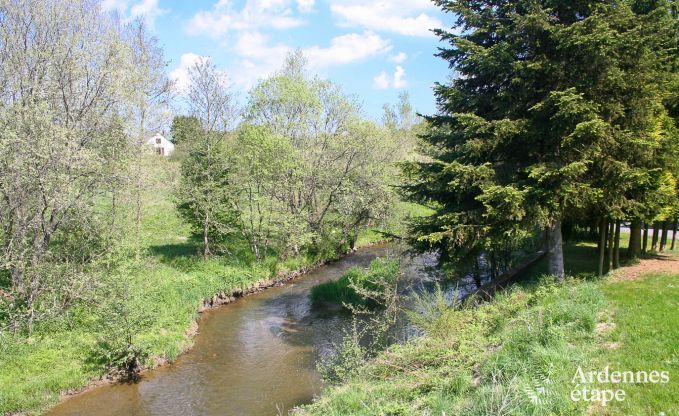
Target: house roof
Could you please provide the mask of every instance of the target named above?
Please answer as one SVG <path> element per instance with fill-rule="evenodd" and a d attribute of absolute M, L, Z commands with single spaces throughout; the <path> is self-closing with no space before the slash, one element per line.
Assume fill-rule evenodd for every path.
<path fill-rule="evenodd" d="M 160 134 L 155 134 L 147 139 L 147 143 L 150 144 L 154 144 L 150 142 L 155 142 L 156 139 L 159 138 L 166 142 L 171 143 L 169 140 L 162 135 Z"/>

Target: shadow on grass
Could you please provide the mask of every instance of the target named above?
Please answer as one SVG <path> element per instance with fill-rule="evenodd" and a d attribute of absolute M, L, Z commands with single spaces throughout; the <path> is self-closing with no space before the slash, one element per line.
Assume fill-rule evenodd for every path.
<path fill-rule="evenodd" d="M 160 258 L 164 262 L 171 262 L 178 258 L 197 258 L 201 256 L 201 251 L 202 247 L 197 243 L 189 241 L 185 243 L 157 245 L 149 247 L 149 250 L 152 255 Z"/>
<path fill-rule="evenodd" d="M 0 289 L 3 288 L 9 288 L 11 284 L 11 280 L 10 273 L 7 271 L 0 270 Z M 2 297 L 1 292 L 0 290 L 0 297 Z"/>
<path fill-rule="evenodd" d="M 225 265 L 251 266 L 256 263 L 258 263 L 247 242 L 241 238 L 230 238 L 223 241 L 218 241 L 211 243 L 211 248 L 212 254 L 206 262 L 203 256 L 203 248 L 202 237 L 194 236 L 182 242 L 150 246 L 148 250 L 151 255 L 157 258 L 163 263 L 175 268 L 186 272 L 196 269 L 207 263 L 212 263 L 216 262 Z M 268 254 L 268 258 L 276 258 L 277 254 L 270 250 Z"/>
<path fill-rule="evenodd" d="M 588 242 L 566 242 L 564 245 L 564 265 L 566 274 L 572 276 L 583 279 L 593 279 L 598 278 L 598 265 L 599 259 L 596 244 Z M 548 275 L 548 258 L 546 257 L 525 271 L 522 280 L 522 284 L 531 285 L 537 283 L 542 276 Z M 608 258 L 606 255 L 604 273 L 608 273 Z M 625 251 L 621 250 L 621 257 Z"/>
<path fill-rule="evenodd" d="M 584 241 L 571 241 L 564 243 L 564 266 L 567 275 L 576 277 L 582 279 L 594 279 L 598 278 L 599 255 L 597 248 L 596 243 Z M 531 285 L 539 281 L 539 278 L 548 274 L 548 260 L 545 258 L 528 269 L 523 275 L 522 280 L 522 284 Z M 640 259 L 649 259 L 665 261 L 671 261 L 676 260 L 677 255 L 676 251 L 667 251 L 663 253 L 647 253 L 642 255 Z M 638 260 L 631 260 L 626 257 L 628 240 L 626 238 L 621 241 L 620 254 L 622 267 L 629 266 L 638 263 Z M 604 274 L 609 273 L 609 260 L 607 252 L 604 259 Z"/>

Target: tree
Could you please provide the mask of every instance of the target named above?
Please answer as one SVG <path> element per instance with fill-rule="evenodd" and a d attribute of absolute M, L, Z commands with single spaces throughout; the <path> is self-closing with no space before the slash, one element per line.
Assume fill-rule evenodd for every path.
<path fill-rule="evenodd" d="M 175 145 L 183 145 L 185 144 L 198 135 L 201 128 L 200 122 L 196 117 L 190 116 L 181 116 L 181 115 L 173 118 L 171 129 L 172 140 Z"/>
<path fill-rule="evenodd" d="M 193 128 L 191 132 L 194 137 L 187 137 L 183 147 L 186 157 L 182 160 L 180 186 L 177 192 L 179 210 L 183 217 L 202 235 L 203 245 L 203 256 L 208 257 L 211 253 L 211 244 L 216 240 L 221 240 L 233 233 L 236 216 L 232 209 L 232 195 L 228 179 L 232 164 L 228 153 L 227 140 L 228 132 L 236 116 L 236 109 L 226 76 L 222 73 L 206 58 L 195 64 L 190 71 L 190 84 L 187 99 L 192 116 L 200 122 L 200 129 Z"/>
<path fill-rule="evenodd" d="M 166 123 L 168 114 L 167 108 L 172 97 L 174 86 L 165 73 L 167 64 L 164 60 L 162 49 L 159 45 L 157 39 L 149 34 L 144 19 L 140 18 L 128 25 L 126 33 L 130 56 L 127 85 L 125 87 L 130 96 L 131 105 L 129 106 L 132 134 L 135 139 L 134 144 L 137 150 L 135 160 L 134 183 L 135 214 L 137 257 L 141 246 L 142 206 L 142 191 L 144 187 L 144 176 L 142 170 L 143 159 L 145 152 L 146 141 L 150 132 L 158 131 L 162 125 Z"/>
<path fill-rule="evenodd" d="M 236 134 L 235 142 L 229 150 L 233 155 L 234 166 L 230 176 L 229 185 L 233 192 L 234 209 L 238 214 L 238 222 L 241 234 L 246 239 L 257 260 L 263 259 L 271 246 L 281 251 L 285 250 L 285 238 L 299 227 L 292 223 L 296 219 L 290 217 L 284 200 L 277 197 L 280 186 L 285 183 L 287 173 L 295 168 L 297 153 L 288 140 L 272 134 L 266 127 L 242 125 Z"/>
<path fill-rule="evenodd" d="M 630 111 L 635 105 L 653 103 L 659 83 L 650 81 L 657 73 L 662 41 L 652 40 L 660 26 L 639 34 L 646 16 L 632 12 L 630 2 L 589 2 L 449 1 L 439 0 L 438 4 L 446 11 L 456 14 L 456 26 L 462 34 L 438 30 L 436 34 L 451 45 L 439 53 L 460 76 L 446 85 L 436 85 L 439 114 L 428 118 L 433 128 L 424 139 L 431 147 L 433 161 L 408 164 L 406 170 L 411 180 L 404 190 L 412 199 L 436 204 L 438 213 L 414 226 L 417 241 L 450 253 L 462 252 L 487 241 L 529 232 L 536 227 L 546 230 L 550 272 L 560 281 L 564 276 L 561 225 L 564 220 L 588 207 L 597 206 L 605 216 L 620 220 L 627 205 L 625 194 L 629 188 L 629 178 L 642 171 L 624 152 L 647 146 L 648 118 L 642 110 Z M 643 58 L 632 59 L 629 43 L 643 47 Z"/>
<path fill-rule="evenodd" d="M 21 310 L 30 331 L 35 320 L 40 318 L 41 308 L 49 308 L 56 303 L 69 304 L 69 299 L 50 302 L 49 297 L 76 293 L 70 290 L 54 290 L 63 284 L 87 277 L 86 268 L 107 252 L 113 240 L 105 240 L 106 231 L 95 210 L 96 203 L 109 198 L 110 183 L 117 181 L 109 175 L 120 167 L 120 157 L 126 154 L 125 144 L 121 143 L 120 110 L 127 102 L 121 83 L 126 79 L 127 56 L 120 27 L 94 3 L 86 1 L 1 0 L 0 5 L 0 174 L 0 274 L 8 273 L 15 307 Z M 58 250 L 56 241 L 76 242 L 69 253 Z"/>
<path fill-rule="evenodd" d="M 399 94 L 397 105 L 385 104 L 383 107 L 383 112 L 382 123 L 389 133 L 391 134 L 399 149 L 398 159 L 404 159 L 410 156 L 415 148 L 417 143 L 417 137 L 422 131 L 424 124 L 416 115 L 410 102 L 410 95 L 405 91 Z"/>
<path fill-rule="evenodd" d="M 297 158 L 289 168 L 276 191 L 276 198 L 285 204 L 291 223 L 300 228 L 290 228 L 285 240 L 290 241 L 293 254 L 300 252 L 300 245 L 310 239 L 312 250 L 335 250 L 347 240 L 333 235 L 335 229 L 352 229 L 351 222 L 359 228 L 366 225 L 365 219 L 358 220 L 341 206 L 355 189 L 351 188 L 365 179 L 366 165 L 376 163 L 384 165 L 384 157 L 391 158 L 395 155 L 388 142 L 375 142 L 375 134 L 363 135 L 367 131 L 361 122 L 359 108 L 354 98 L 346 96 L 337 85 L 321 79 L 308 77 L 305 71 L 306 63 L 302 54 L 298 52 L 289 56 L 285 69 L 261 82 L 251 90 L 245 119 L 249 124 L 264 127 L 275 136 L 285 138 L 294 150 Z M 353 201 L 361 204 L 354 208 L 358 210 L 364 209 L 371 199 L 371 192 L 381 192 L 380 188 L 362 189 L 368 192 L 364 201 Z"/>

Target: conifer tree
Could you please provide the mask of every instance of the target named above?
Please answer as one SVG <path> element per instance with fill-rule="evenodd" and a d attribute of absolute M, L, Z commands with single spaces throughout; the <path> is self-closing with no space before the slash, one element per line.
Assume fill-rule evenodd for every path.
<path fill-rule="evenodd" d="M 651 119 L 657 114 L 662 60 L 668 50 L 659 32 L 671 9 L 669 3 L 657 2 L 644 8 L 628 1 L 502 1 L 478 0 L 450 1 L 438 0 L 437 4 L 457 17 L 453 31 L 435 31 L 448 46 L 438 53 L 459 76 L 446 85 L 438 84 L 435 89 L 439 112 L 428 119 L 432 128 L 424 138 L 433 160 L 408 164 L 405 169 L 409 181 L 404 190 L 415 201 L 434 203 L 437 213 L 414 224 L 415 244 L 422 248 L 437 247 L 446 255 L 483 250 L 492 242 L 540 229 L 545 230 L 550 272 L 560 281 L 564 276 L 561 221 L 593 206 L 613 220 L 622 220 L 638 183 L 653 189 L 654 172 L 648 170 L 648 149 L 653 146 Z"/>

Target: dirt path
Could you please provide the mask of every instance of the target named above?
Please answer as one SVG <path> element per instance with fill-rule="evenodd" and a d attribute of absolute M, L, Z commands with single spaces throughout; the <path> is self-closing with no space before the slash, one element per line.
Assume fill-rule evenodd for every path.
<path fill-rule="evenodd" d="M 644 274 L 659 272 L 679 274 L 679 258 L 668 255 L 658 255 L 653 258 L 641 260 L 639 264 L 622 268 L 613 272 L 613 278 L 617 280 L 635 280 L 640 276 Z"/>

